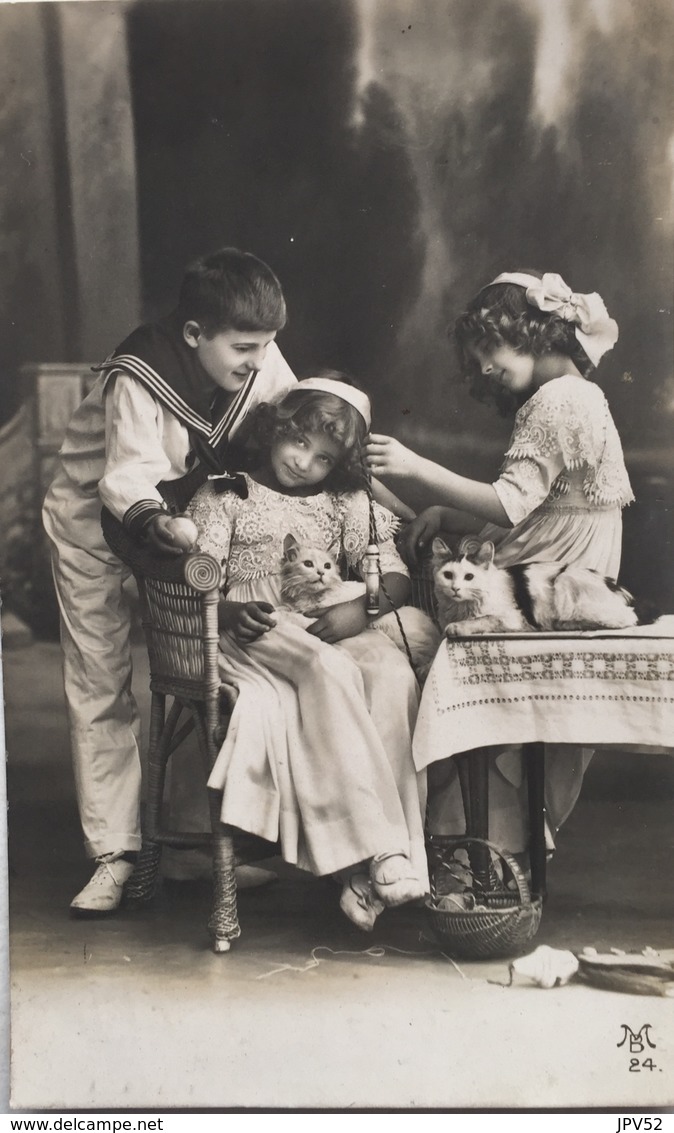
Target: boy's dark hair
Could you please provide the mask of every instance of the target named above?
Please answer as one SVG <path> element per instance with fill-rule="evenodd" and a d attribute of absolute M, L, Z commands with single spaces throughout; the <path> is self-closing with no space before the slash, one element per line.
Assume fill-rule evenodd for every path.
<path fill-rule="evenodd" d="M 279 403 L 261 403 L 253 413 L 247 439 L 251 456 L 256 458 L 256 463 L 266 458 L 275 439 L 279 437 L 290 437 L 309 432 L 323 433 L 338 442 L 344 454 L 322 483 L 326 491 L 351 491 L 365 487 L 365 477 L 362 459 L 362 448 L 367 432 L 365 421 L 355 407 L 330 393 L 312 390 L 303 390 L 300 386 L 285 395 Z M 326 378 L 359 388 L 358 384 L 342 373 L 324 370 L 312 376 Z M 253 468 L 250 459 L 247 467 Z"/>
<path fill-rule="evenodd" d="M 251 331 L 278 331 L 285 325 L 287 317 L 285 300 L 280 282 L 269 266 L 252 254 L 229 247 L 198 258 L 186 270 L 180 289 L 178 308 L 183 322 L 190 320 L 198 321 L 207 339 L 224 330 Z"/>
<path fill-rule="evenodd" d="M 453 336 L 463 374 L 469 382 L 471 395 L 478 400 L 495 404 L 502 414 L 506 415 L 521 405 L 528 396 L 515 396 L 483 374 L 473 352 L 477 348 L 485 351 L 507 345 L 520 352 L 539 357 L 555 352 L 567 355 L 586 379 L 595 369 L 576 336 L 573 324 L 564 320 L 557 312 L 542 312 L 527 302 L 524 286 L 511 283 L 500 283 L 482 288 L 456 321 Z M 517 268 L 518 272 L 542 278 L 542 272 L 529 268 Z"/>

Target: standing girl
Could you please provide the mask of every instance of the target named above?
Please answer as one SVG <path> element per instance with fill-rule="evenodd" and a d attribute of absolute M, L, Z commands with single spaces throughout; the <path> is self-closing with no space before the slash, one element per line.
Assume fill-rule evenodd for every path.
<path fill-rule="evenodd" d="M 257 470 L 241 477 L 241 494 L 204 485 L 188 509 L 200 532 L 199 547 L 223 564 L 221 663 L 223 677 L 240 689 L 227 735 L 209 780 L 209 786 L 223 791 L 221 821 L 275 842 L 279 838 L 284 859 L 318 875 L 337 874 L 342 882 L 341 908 L 359 927 L 369 931 L 383 908 L 418 898 L 428 889 L 423 830 L 425 776 L 415 773 L 410 742 L 419 700 L 415 677 L 405 657 L 387 636 L 369 629 L 364 597 L 344 602 L 321 613 L 307 629 L 281 608 L 281 572 L 285 537 L 292 534 L 300 546 L 340 550 L 340 558 L 360 572 L 370 537 L 370 503 L 362 485 L 361 447 L 371 420 L 367 395 L 335 378 L 313 378 L 302 382 L 278 404 L 261 407 L 252 434 L 262 453 Z M 398 524 L 392 513 L 372 503 L 380 544 L 382 579 L 381 612 L 403 603 L 410 587 L 407 572 L 392 543 Z"/>
<path fill-rule="evenodd" d="M 387 436 L 372 435 L 366 450 L 370 469 L 378 475 L 407 475 L 423 485 L 439 504 L 424 511 L 405 532 L 403 554 L 412 562 L 439 530 L 479 533 L 496 544 L 496 566 L 536 562 L 555 562 L 589 567 L 615 579 L 620 565 L 622 525 L 621 509 L 633 499 L 619 437 L 604 395 L 588 378 L 618 337 L 618 328 L 598 294 L 574 294 L 558 274 L 519 271 L 502 274 L 480 291 L 457 321 L 455 335 L 459 356 L 479 396 L 520 405 L 499 478 L 492 484 L 470 480 L 420 457 Z M 497 756 L 490 793 L 490 830 L 492 838 L 512 851 L 523 850 L 529 838 L 520 797 L 522 787 L 521 760 L 512 749 Z M 564 745 L 546 745 L 546 803 L 549 823 L 557 829 L 569 814 L 577 798 L 590 753 Z M 433 829 L 456 830 L 463 821 L 460 797 L 452 772 L 432 819 Z M 433 756 L 415 747 L 417 766 L 424 767 Z"/>

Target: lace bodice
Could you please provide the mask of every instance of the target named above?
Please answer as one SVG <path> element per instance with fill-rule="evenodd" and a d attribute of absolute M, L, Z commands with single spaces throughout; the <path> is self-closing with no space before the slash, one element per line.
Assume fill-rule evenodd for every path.
<path fill-rule="evenodd" d="M 362 491 L 343 493 L 325 492 L 305 498 L 286 495 L 263 486 L 246 476 L 249 494 L 245 501 L 231 491 L 217 495 L 208 483 L 195 494 L 188 511 L 199 530 L 199 549 L 215 557 L 223 565 L 223 585 L 227 591 L 234 585 L 279 574 L 285 535 L 293 532 L 299 541 L 330 549 L 338 560 L 360 573 L 360 566 L 369 541 L 369 510 L 367 494 Z M 408 573 L 394 546 L 393 538 L 400 523 L 390 511 L 374 503 L 382 572 Z"/>
<path fill-rule="evenodd" d="M 575 375 L 566 375 L 543 385 L 518 412 L 511 440 L 500 475 L 494 486 L 508 516 L 516 526 L 534 510 L 541 507 L 559 510 L 623 507 L 634 499 L 624 462 L 620 439 L 603 392 L 593 383 Z"/>

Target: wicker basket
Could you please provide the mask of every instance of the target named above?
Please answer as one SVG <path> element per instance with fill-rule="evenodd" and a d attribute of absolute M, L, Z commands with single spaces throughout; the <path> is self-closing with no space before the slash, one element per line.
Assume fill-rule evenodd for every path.
<path fill-rule="evenodd" d="M 428 923 L 435 938 L 445 951 L 453 957 L 471 960 L 511 957 L 518 954 L 532 940 L 539 928 L 542 912 L 541 897 L 532 898 L 525 876 L 513 857 L 490 842 L 467 836 L 452 838 L 435 836 L 429 839 L 431 895 L 425 903 Z M 502 879 L 504 863 L 516 886 L 516 891 L 508 888 Z M 449 877 L 462 879 L 466 883 L 455 885 L 455 894 L 448 892 L 447 884 Z M 456 856 L 459 850 L 467 851 L 467 863 Z"/>

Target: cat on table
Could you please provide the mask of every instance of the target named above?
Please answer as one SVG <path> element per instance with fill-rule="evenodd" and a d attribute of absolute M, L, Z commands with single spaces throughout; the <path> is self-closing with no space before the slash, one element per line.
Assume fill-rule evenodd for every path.
<path fill-rule="evenodd" d="M 457 554 L 438 536 L 432 542 L 432 569 L 439 624 L 447 637 L 493 633 L 544 631 L 577 631 L 603 629 L 620 629 L 655 620 L 656 612 L 645 607 L 641 616 L 630 593 L 611 580 L 588 568 L 544 562 L 498 568 L 494 564 L 494 544 L 468 536 L 462 540 Z"/>
<path fill-rule="evenodd" d="M 278 608 L 297 619 L 303 626 L 309 626 L 320 612 L 330 607 L 363 596 L 367 590 L 363 581 L 343 581 L 333 551 L 302 544 L 290 533 L 284 538 L 284 554 L 281 567 L 281 595 L 283 604 Z M 433 621 L 422 611 L 410 606 L 373 618 L 367 628 L 385 633 L 405 653 L 405 639 L 409 649 L 417 679 L 423 680 L 440 644 L 441 636 Z"/>

